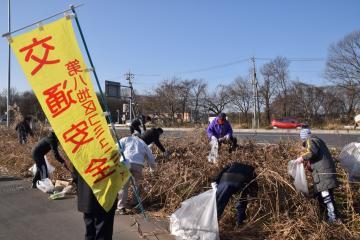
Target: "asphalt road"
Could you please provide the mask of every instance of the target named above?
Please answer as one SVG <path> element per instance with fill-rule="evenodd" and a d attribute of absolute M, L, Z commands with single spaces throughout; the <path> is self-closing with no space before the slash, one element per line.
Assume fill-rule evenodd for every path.
<path fill-rule="evenodd" d="M 0 240 L 75 240 L 84 239 L 85 227 L 82 214 L 77 211 L 77 202 L 75 196 L 67 199 L 57 200 L 49 200 L 49 195 L 44 193 L 37 189 L 30 189 L 31 179 L 26 179 L 14 180 L 9 177 L 0 177 Z M 140 236 L 139 231 L 150 240 L 171 240 L 175 239 L 169 235 L 165 228 L 165 223 L 151 219 L 147 221 L 140 215 L 124 215 L 126 216 L 115 215 L 113 240 L 138 240 L 145 239 Z"/>
<path fill-rule="evenodd" d="M 292 139 L 293 140 L 299 140 L 299 130 L 292 129 L 290 130 L 267 130 L 261 129 L 256 131 L 249 129 L 234 129 L 234 134 L 238 139 L 238 141 L 246 140 L 250 139 L 255 141 L 261 144 L 275 144 L 281 141 Z M 342 148 L 347 144 L 353 142 L 360 142 L 360 130 L 355 130 L 357 131 L 351 130 L 350 131 L 344 130 L 339 131 L 337 130 L 312 130 L 312 134 L 319 137 L 325 141 L 329 147 Z M 194 130 L 189 128 L 164 128 L 164 137 L 175 138 L 180 138 Z M 125 136 L 130 134 L 128 128 L 122 127 L 117 127 L 117 131 L 118 131 L 121 137 Z"/>
<path fill-rule="evenodd" d="M 253 139 L 258 143 L 269 144 L 274 143 L 278 143 L 284 140 L 299 140 L 299 134 L 297 133 L 240 133 L 235 133 L 235 136 L 239 139 Z M 360 134 L 354 135 L 356 134 L 352 134 L 340 133 L 339 134 L 333 133 L 326 133 L 328 134 L 320 133 L 313 133 L 314 136 L 317 136 L 324 140 L 329 147 L 341 148 L 347 144 L 353 142 L 360 142 Z"/>

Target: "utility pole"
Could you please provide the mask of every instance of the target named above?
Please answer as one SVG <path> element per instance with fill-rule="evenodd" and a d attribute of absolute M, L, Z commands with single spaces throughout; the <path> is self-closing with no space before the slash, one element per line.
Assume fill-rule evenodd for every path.
<path fill-rule="evenodd" d="M 129 114 L 130 122 L 132 122 L 132 110 L 133 96 L 133 92 L 132 79 L 134 78 L 134 74 L 132 74 L 129 70 L 129 72 L 125 74 L 125 79 L 129 82 L 130 94 L 130 99 Z"/>
<path fill-rule="evenodd" d="M 253 109 L 253 115 L 252 128 L 259 128 L 259 108 L 258 89 L 258 83 L 256 75 L 256 71 L 255 58 L 253 57 L 251 58 L 253 65 L 253 76 L 252 80 L 253 90 L 254 104 Z"/>
<path fill-rule="evenodd" d="M 8 77 L 7 96 L 7 111 L 6 115 L 7 119 L 7 127 L 11 126 L 10 125 L 10 94 L 11 70 L 11 49 L 10 42 L 9 40 L 8 47 Z M 10 13 L 11 15 L 11 10 L 10 0 L 8 0 L 8 31 L 10 34 L 11 30 L 11 18 Z"/>

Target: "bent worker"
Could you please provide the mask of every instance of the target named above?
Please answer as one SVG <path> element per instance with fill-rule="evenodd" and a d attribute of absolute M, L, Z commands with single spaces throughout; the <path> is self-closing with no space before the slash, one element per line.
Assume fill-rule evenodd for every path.
<path fill-rule="evenodd" d="M 219 219 L 223 213 L 225 208 L 229 201 L 232 195 L 237 193 L 241 193 L 240 198 L 236 206 L 237 211 L 237 215 L 236 224 L 241 225 L 246 218 L 246 210 L 248 202 L 247 200 L 248 196 L 257 197 L 258 188 L 255 171 L 254 167 L 250 165 L 244 164 L 238 162 L 234 162 L 223 169 L 218 175 L 215 179 L 215 181 L 218 185 L 216 195 L 217 210 L 217 214 Z"/>
<path fill-rule="evenodd" d="M 142 132 L 139 126 L 142 126 L 144 132 L 146 131 L 146 127 L 145 124 L 150 121 L 151 121 L 151 117 L 142 115 L 132 121 L 130 128 L 130 133 L 133 134 L 136 130 L 140 135 Z"/>
<path fill-rule="evenodd" d="M 115 199 L 112 207 L 107 213 L 99 203 L 94 194 L 92 190 L 77 171 L 76 171 L 74 167 L 74 171 L 72 172 L 73 182 L 77 185 L 78 211 L 83 213 L 83 217 L 85 225 L 85 239 L 88 240 L 102 239 L 103 240 L 112 240 L 114 219 L 117 199 Z"/>
<path fill-rule="evenodd" d="M 27 141 L 27 137 L 28 135 L 33 136 L 33 132 L 31 128 L 29 123 L 31 119 L 28 117 L 26 117 L 16 125 L 15 130 L 17 131 L 18 139 L 19 143 L 21 144 L 25 144 Z"/>
<path fill-rule="evenodd" d="M 153 143 L 158 147 L 165 157 L 168 157 L 170 154 L 170 152 L 166 150 L 165 149 L 163 145 L 161 144 L 160 139 L 161 134 L 163 134 L 163 129 L 161 128 L 151 128 L 151 129 L 144 132 L 144 134 L 142 134 L 140 138 L 148 145 L 152 144 Z"/>
<path fill-rule="evenodd" d="M 156 164 L 155 163 L 155 158 L 147 145 L 144 141 L 137 136 L 137 134 L 134 134 L 131 136 L 120 139 L 120 144 L 121 148 L 124 152 L 124 156 L 129 163 L 129 170 L 134 179 L 137 188 L 140 195 L 141 190 L 141 186 L 143 179 L 143 173 L 142 173 L 146 159 L 152 172 L 155 168 Z M 117 209 L 121 215 L 126 214 L 126 208 L 130 208 L 130 206 L 136 205 L 135 199 L 133 199 L 133 202 L 128 204 L 128 194 L 129 180 L 124 186 L 118 193 L 119 199 L 117 206 Z M 125 160 L 121 156 L 121 161 Z"/>
<path fill-rule="evenodd" d="M 326 210 L 327 214 L 327 218 L 330 223 L 336 222 L 337 218 L 335 207 L 335 203 L 333 193 L 333 189 L 338 186 L 336 175 L 335 163 L 328 148 L 323 140 L 315 136 L 311 136 L 311 132 L 309 128 L 303 128 L 300 132 L 300 138 L 306 150 L 297 160 L 299 163 L 303 163 L 306 165 L 307 169 L 311 171 L 313 179 L 313 184 L 315 195 L 319 202 L 320 206 L 322 210 Z"/>
<path fill-rule="evenodd" d="M 52 151 L 54 154 L 55 159 L 61 163 L 62 164 L 67 168 L 64 160 L 59 153 L 58 148 L 58 143 L 59 143 L 58 139 L 56 135 L 52 130 L 47 137 L 42 138 L 33 148 L 32 151 L 32 157 L 36 164 L 36 173 L 32 181 L 32 188 L 36 188 L 36 182 L 41 179 L 48 178 L 48 170 L 46 164 L 45 157 L 44 157 L 48 152 Z"/>
<path fill-rule="evenodd" d="M 238 145 L 237 144 L 237 140 L 233 135 L 233 131 L 231 125 L 227 119 L 226 118 L 226 114 L 224 113 L 220 113 L 209 125 L 207 129 L 207 134 L 210 140 L 217 140 L 219 143 L 219 147 L 220 147 L 222 143 L 229 144 L 230 146 L 229 151 L 230 153 L 236 149 Z"/>

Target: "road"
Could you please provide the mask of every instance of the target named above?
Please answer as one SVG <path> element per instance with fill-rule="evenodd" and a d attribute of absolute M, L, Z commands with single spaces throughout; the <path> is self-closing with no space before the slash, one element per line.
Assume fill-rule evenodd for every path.
<path fill-rule="evenodd" d="M 260 130 L 244 129 L 234 129 L 234 134 L 238 139 L 240 141 L 249 139 L 254 140 L 258 143 L 263 144 L 271 144 L 278 143 L 282 140 L 286 140 L 290 139 L 297 140 L 299 139 L 299 130 L 294 129 L 288 130 L 284 130 L 280 129 L 272 130 L 258 129 Z M 351 142 L 360 142 L 360 130 L 312 130 L 312 134 L 319 137 L 325 141 L 329 147 L 340 148 Z M 190 132 L 195 129 L 189 128 L 164 128 L 164 137 L 179 138 Z M 122 126 L 116 128 L 121 137 L 129 134 L 128 128 Z"/>
<path fill-rule="evenodd" d="M 55 240 L 75 240 L 84 239 L 84 232 L 85 228 L 83 220 L 82 214 L 77 211 L 77 206 L 76 197 L 60 200 L 49 200 L 48 195 L 37 189 L 30 189 L 31 179 L 14 179 L 10 177 L 0 176 L 0 240 L 46 240 L 50 239 Z M 167 223 L 153 219 L 146 220 L 140 215 L 124 215 L 126 216 L 115 215 L 113 240 L 140 240 L 145 238 L 140 236 L 138 229 L 148 240 L 172 240 L 175 239 L 166 232 Z"/>

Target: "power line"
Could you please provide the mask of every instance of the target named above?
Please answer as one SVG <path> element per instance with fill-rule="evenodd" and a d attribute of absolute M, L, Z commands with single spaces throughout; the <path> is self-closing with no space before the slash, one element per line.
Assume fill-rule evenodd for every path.
<path fill-rule="evenodd" d="M 326 59 L 325 58 L 317 57 L 313 57 L 309 58 L 285 58 L 288 60 L 292 62 L 304 62 L 311 61 L 309 62 L 322 61 L 326 61 Z M 264 61 L 270 61 L 276 59 L 274 58 L 256 58 L 258 57 L 254 58 L 257 60 Z"/>
<path fill-rule="evenodd" d="M 176 73 L 182 75 L 191 73 L 195 73 L 200 72 L 207 71 L 215 69 L 222 68 L 234 65 L 245 62 L 250 60 L 251 59 L 248 58 L 244 59 L 232 62 L 216 65 L 208 67 L 196 69 L 190 70 L 179 72 Z"/>
<path fill-rule="evenodd" d="M 251 58 L 245 58 L 243 59 L 231 62 L 215 65 L 207 67 L 188 70 L 179 72 L 175 72 L 175 75 L 185 75 L 193 73 L 197 73 L 201 72 L 210 71 L 216 69 L 224 68 L 246 62 L 250 62 Z M 325 58 L 317 57 L 310 57 L 306 58 L 285 58 L 288 60 L 292 62 L 321 62 L 326 60 Z M 135 76 L 144 77 L 162 77 L 167 76 L 170 74 L 152 73 L 134 73 Z M 276 59 L 274 58 L 254 57 L 255 60 L 266 61 L 270 61 Z M 106 79 L 111 80 L 122 79 L 124 75 L 119 75 L 121 76 L 117 76 L 110 78 Z M 297 72 L 301 72 L 303 71 L 299 71 Z"/>

